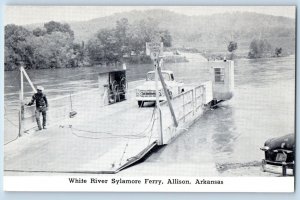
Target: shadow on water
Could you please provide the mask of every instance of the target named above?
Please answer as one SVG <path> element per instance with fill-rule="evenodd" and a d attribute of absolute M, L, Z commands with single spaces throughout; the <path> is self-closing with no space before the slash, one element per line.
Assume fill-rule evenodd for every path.
<path fill-rule="evenodd" d="M 234 147 L 236 140 L 240 135 L 235 130 L 234 120 L 232 120 L 233 110 L 229 105 L 223 105 L 216 109 L 208 111 L 190 128 L 167 145 L 167 148 L 161 148 L 149 157 L 145 162 L 160 162 L 165 163 L 171 162 L 200 163 L 203 161 L 203 157 L 214 155 L 215 157 L 212 161 L 218 157 L 224 157 L 224 154 L 230 155 L 234 150 Z"/>
<path fill-rule="evenodd" d="M 240 134 L 236 132 L 236 127 L 233 120 L 234 113 L 234 109 L 230 106 L 229 105 L 225 105 L 213 110 L 212 110 L 206 113 L 208 117 L 205 121 L 204 119 L 203 125 L 207 125 L 211 126 L 212 131 L 211 140 L 211 147 L 213 154 L 217 154 L 218 155 L 219 153 L 226 154 L 229 156 L 234 150 L 234 146 L 236 141 Z"/>

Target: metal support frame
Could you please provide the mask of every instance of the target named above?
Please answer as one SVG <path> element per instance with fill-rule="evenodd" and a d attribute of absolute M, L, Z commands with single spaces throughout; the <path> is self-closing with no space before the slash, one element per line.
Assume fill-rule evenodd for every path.
<path fill-rule="evenodd" d="M 24 104 L 24 75 L 25 77 L 29 83 L 34 93 L 36 93 L 37 92 L 33 84 L 25 70 L 23 66 L 21 66 L 20 69 L 20 102 L 19 123 L 19 137 L 22 136 L 23 131 L 24 127 L 23 123 L 24 117 L 24 113 L 25 109 Z"/>
<path fill-rule="evenodd" d="M 22 73 L 21 74 L 23 73 L 30 85 L 34 93 L 38 92 L 37 91 L 34 86 L 32 82 L 24 68 L 23 69 L 22 65 L 20 69 Z M 22 81 L 22 85 L 23 83 L 23 77 L 21 79 Z M 23 85 L 22 88 L 23 90 Z"/>

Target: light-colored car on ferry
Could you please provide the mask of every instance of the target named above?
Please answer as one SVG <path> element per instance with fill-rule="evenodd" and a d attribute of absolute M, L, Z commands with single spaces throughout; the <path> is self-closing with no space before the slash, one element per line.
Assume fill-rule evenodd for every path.
<path fill-rule="evenodd" d="M 136 89 L 136 99 L 140 108 L 143 106 L 144 102 L 155 102 L 156 100 L 156 96 L 155 75 L 155 71 L 151 71 L 147 73 L 146 82 L 142 85 L 138 86 Z M 172 71 L 166 70 L 164 70 L 161 72 L 167 87 L 168 93 L 169 91 L 170 98 L 176 96 L 182 92 L 184 92 L 184 85 L 182 82 L 178 82 L 174 79 L 174 75 Z M 158 82 L 159 100 L 160 101 L 165 101 L 166 99 L 162 85 L 160 81 Z"/>

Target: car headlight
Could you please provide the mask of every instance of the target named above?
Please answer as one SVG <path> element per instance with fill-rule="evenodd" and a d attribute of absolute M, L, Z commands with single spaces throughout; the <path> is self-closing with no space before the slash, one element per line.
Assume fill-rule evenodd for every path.
<path fill-rule="evenodd" d="M 263 151 L 267 151 L 271 148 L 267 146 L 266 146 L 259 148 Z"/>
<path fill-rule="evenodd" d="M 136 97 L 139 97 L 140 95 L 140 90 L 138 89 L 136 89 Z"/>

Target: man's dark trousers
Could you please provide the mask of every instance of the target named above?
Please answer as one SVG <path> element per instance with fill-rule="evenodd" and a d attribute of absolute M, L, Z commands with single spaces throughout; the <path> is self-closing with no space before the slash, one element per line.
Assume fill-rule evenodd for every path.
<path fill-rule="evenodd" d="M 37 107 L 35 113 L 35 115 L 37 123 L 39 129 L 42 129 L 40 119 L 40 115 L 42 112 L 43 122 L 43 127 L 46 127 L 46 120 L 47 116 L 46 111 L 47 113 L 47 108 L 45 107 L 39 106 L 41 107 Z"/>

